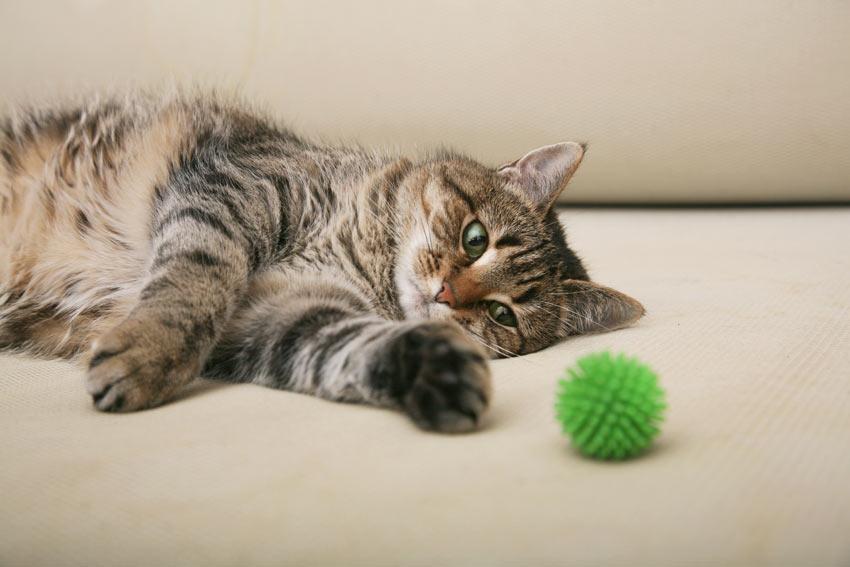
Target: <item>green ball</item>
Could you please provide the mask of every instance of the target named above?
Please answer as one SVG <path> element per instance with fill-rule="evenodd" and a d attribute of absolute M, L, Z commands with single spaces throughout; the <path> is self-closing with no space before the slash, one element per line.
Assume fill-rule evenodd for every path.
<path fill-rule="evenodd" d="M 647 366 L 620 353 L 615 359 L 606 351 L 588 355 L 578 360 L 577 367 L 568 369 L 569 376 L 561 380 L 555 407 L 558 420 L 563 424 L 563 432 L 571 437 L 573 445 L 584 455 L 601 459 L 620 460 L 635 456 L 648 448 L 659 431 L 658 424 L 663 421 L 664 399 L 665 392 L 657 385 L 657 375 Z"/>

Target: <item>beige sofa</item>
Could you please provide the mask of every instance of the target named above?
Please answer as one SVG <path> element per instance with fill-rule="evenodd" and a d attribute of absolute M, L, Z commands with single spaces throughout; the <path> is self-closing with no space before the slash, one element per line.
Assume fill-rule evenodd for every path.
<path fill-rule="evenodd" d="M 594 278 L 643 301 L 649 314 L 630 330 L 571 339 L 538 354 L 493 363 L 496 398 L 480 432 L 457 437 L 421 433 L 401 414 L 249 386 L 199 383 L 177 403 L 127 416 L 94 412 L 80 371 L 66 363 L 0 354 L 0 565 L 156 565 L 162 564 L 425 565 L 848 565 L 850 549 L 850 207 L 832 206 L 733 208 L 563 208 L 562 219 Z M 60 90 L 100 88 L 131 79 L 144 83 L 191 76 L 260 98 L 303 133 L 392 145 L 411 153 L 445 142 L 496 165 L 534 147 L 567 138 L 591 141 L 591 150 L 565 197 L 581 203 L 850 202 L 850 4 L 834 2 L 658 3 L 623 2 L 439 3 L 424 9 L 408 3 L 113 3 L 82 1 L 0 4 L 0 106 Z M 565 366 L 601 348 L 636 355 L 657 369 L 668 395 L 667 423 L 651 452 L 621 464 L 581 458 L 561 435 L 553 416 L 554 388 Z"/>

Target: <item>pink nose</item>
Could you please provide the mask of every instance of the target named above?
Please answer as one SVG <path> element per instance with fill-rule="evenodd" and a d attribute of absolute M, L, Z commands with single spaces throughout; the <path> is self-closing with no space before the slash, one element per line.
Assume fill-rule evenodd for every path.
<path fill-rule="evenodd" d="M 436 295 L 435 300 L 436 302 L 441 303 L 448 304 L 451 308 L 455 308 L 457 305 L 457 301 L 451 285 L 448 281 L 444 281 L 441 291 Z"/>

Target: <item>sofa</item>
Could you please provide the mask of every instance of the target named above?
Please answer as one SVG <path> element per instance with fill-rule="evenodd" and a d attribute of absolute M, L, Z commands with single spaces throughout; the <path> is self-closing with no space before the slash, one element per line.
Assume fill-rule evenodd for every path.
<path fill-rule="evenodd" d="M 443 143 L 493 165 L 511 161 L 531 148 L 566 139 L 590 142 L 586 159 L 563 195 L 559 216 L 594 280 L 631 294 L 645 305 L 648 314 L 627 330 L 571 338 L 536 354 L 493 362 L 494 400 L 478 431 L 463 435 L 426 434 L 400 413 L 252 386 L 197 381 L 173 403 L 144 412 L 116 415 L 96 412 L 84 387 L 84 370 L 66 362 L 0 352 L 0 565 L 848 565 L 850 556 L 850 171 L 850 4 L 835 2 L 534 2 L 336 3 L 298 2 L 110 3 L 81 0 L 0 4 L 0 111 L 17 103 L 133 83 L 147 85 L 193 82 L 239 91 L 314 139 L 359 141 L 417 155 Z M 583 457 L 561 432 L 553 410 L 558 382 L 581 356 L 603 350 L 635 356 L 656 370 L 668 404 L 661 433 L 647 453 L 622 462 L 599 461 Z"/>

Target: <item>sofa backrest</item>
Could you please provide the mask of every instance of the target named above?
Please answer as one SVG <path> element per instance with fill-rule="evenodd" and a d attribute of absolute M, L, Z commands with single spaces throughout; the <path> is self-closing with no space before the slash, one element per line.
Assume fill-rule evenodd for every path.
<path fill-rule="evenodd" d="M 589 141 L 588 155 L 563 198 L 574 202 L 679 203 L 707 202 L 850 201 L 850 2 L 769 0 L 632 2 L 624 0 L 544 1 L 394 1 L 334 2 L 303 0 L 285 2 L 204 0 L 112 2 L 101 0 L 58 0 L 0 3 L 0 108 L 49 93 L 93 90 L 133 82 L 146 86 L 173 79 L 236 89 L 270 107 L 299 132 L 322 139 L 360 141 L 414 153 L 444 144 L 494 165 L 514 160 L 532 148 L 565 140 Z"/>

